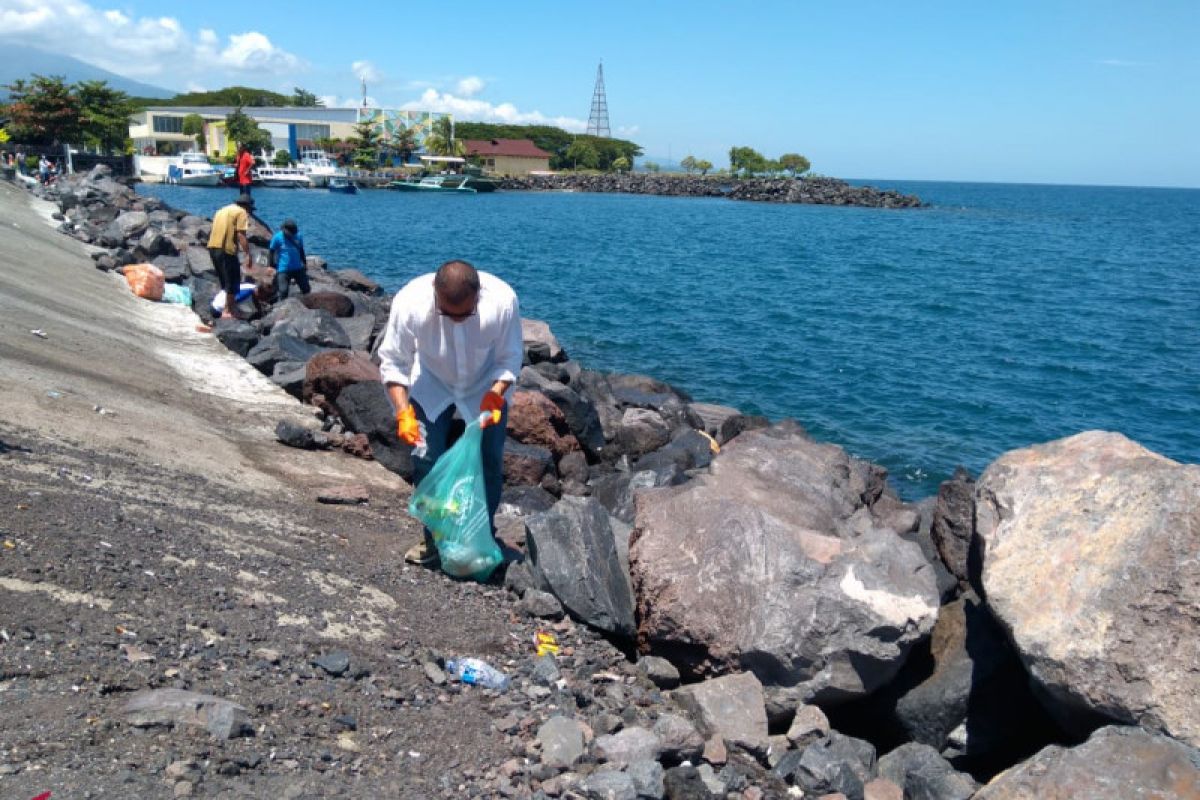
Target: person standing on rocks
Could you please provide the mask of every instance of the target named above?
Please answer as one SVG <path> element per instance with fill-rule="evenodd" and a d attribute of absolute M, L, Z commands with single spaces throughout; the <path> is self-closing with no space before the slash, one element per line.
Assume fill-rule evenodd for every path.
<path fill-rule="evenodd" d="M 236 298 L 241 282 L 241 270 L 238 258 L 238 249 L 244 252 L 246 261 L 246 271 L 250 270 L 252 263 L 248 234 L 250 213 L 255 205 L 249 194 L 242 194 L 232 203 L 218 210 L 214 216 L 211 234 L 208 243 L 208 249 L 222 289 L 225 293 L 225 310 L 222 316 L 227 319 L 241 319 L 245 318 L 236 309 Z"/>
<path fill-rule="evenodd" d="M 288 218 L 282 224 L 280 230 L 273 235 L 269 245 L 270 266 L 276 269 L 275 281 L 276 301 L 286 300 L 292 281 L 297 284 L 302 294 L 307 295 L 310 291 L 310 285 L 306 268 L 306 255 L 303 239 L 298 230 L 298 226 L 294 219 Z"/>
<path fill-rule="evenodd" d="M 236 162 L 235 161 L 237 182 L 239 189 L 239 195 L 251 196 L 252 173 L 254 166 L 254 159 L 249 150 L 248 145 L 242 144 L 239 147 Z"/>
<path fill-rule="evenodd" d="M 489 517 L 495 535 L 494 516 L 499 505 L 503 475 L 503 453 L 507 424 L 506 397 L 521 370 L 523 346 L 518 298 L 506 282 L 459 259 L 443 263 L 437 271 L 411 280 L 394 298 L 384 339 L 379 351 L 381 376 L 396 414 L 398 436 L 414 448 L 413 483 L 418 486 L 450 445 L 451 426 L 456 414 L 468 422 L 484 411 L 501 411 L 500 422 L 486 426 L 482 439 L 482 460 Z M 434 567 L 439 559 L 429 530 L 425 529 L 423 541 L 406 552 L 405 561 Z"/>

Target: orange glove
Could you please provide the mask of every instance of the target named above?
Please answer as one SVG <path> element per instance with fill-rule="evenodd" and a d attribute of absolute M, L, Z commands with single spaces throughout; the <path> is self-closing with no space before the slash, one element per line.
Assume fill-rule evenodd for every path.
<path fill-rule="evenodd" d="M 411 446 L 415 446 L 421 441 L 421 430 L 413 406 L 409 404 L 396 413 L 397 429 L 397 435 L 402 441 Z"/>
<path fill-rule="evenodd" d="M 482 397 L 480 408 L 480 412 L 492 412 L 488 421 L 481 422 L 481 428 L 485 428 L 491 425 L 498 424 L 501 418 L 501 414 L 505 404 L 505 401 L 502 395 L 494 391 L 489 391 Z"/>

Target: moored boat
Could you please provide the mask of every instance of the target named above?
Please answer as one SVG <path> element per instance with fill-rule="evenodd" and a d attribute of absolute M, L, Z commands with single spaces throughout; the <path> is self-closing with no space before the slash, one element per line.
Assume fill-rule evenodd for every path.
<path fill-rule="evenodd" d="M 221 181 L 221 172 L 209 162 L 208 158 L 202 153 L 188 152 L 182 154 L 179 163 L 168 166 L 167 182 L 185 186 L 218 186 Z"/>
<path fill-rule="evenodd" d="M 254 174 L 256 181 L 265 187 L 276 188 L 311 188 L 313 184 L 307 175 L 300 168 L 265 166 L 257 169 Z"/>
<path fill-rule="evenodd" d="M 324 151 L 311 149 L 301 151 L 300 156 L 299 167 L 308 177 L 314 187 L 324 187 L 332 178 L 344 178 L 348 175 L 345 170 L 338 167 Z"/>
<path fill-rule="evenodd" d="M 327 185 L 328 191 L 336 193 L 351 194 L 357 193 L 358 189 L 357 185 L 344 177 L 329 177 Z"/>
<path fill-rule="evenodd" d="M 417 180 L 402 180 L 389 182 L 388 187 L 395 190 L 411 192 L 439 193 L 476 193 L 476 189 L 469 186 L 461 175 L 438 175 L 424 177 Z"/>

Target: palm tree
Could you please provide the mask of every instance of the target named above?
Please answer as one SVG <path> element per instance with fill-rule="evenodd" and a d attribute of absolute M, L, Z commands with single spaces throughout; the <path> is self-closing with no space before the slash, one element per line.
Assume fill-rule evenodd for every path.
<path fill-rule="evenodd" d="M 453 139 L 453 123 L 451 117 L 443 116 L 433 123 L 430 134 L 426 138 L 424 143 L 425 149 L 430 155 L 449 156 L 462 156 L 466 152 L 462 141 Z"/>

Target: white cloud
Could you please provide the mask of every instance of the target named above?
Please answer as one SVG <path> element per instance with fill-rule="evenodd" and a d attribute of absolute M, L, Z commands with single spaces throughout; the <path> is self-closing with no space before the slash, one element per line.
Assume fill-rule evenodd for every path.
<path fill-rule="evenodd" d="M 383 73 L 373 64 L 369 61 L 363 60 L 352 62 L 351 68 L 354 74 L 358 79 L 370 82 L 377 82 L 383 79 Z"/>
<path fill-rule="evenodd" d="M 471 97 L 479 93 L 485 87 L 485 83 L 481 78 L 474 76 L 469 76 L 458 81 L 455 92 L 464 97 Z"/>
<path fill-rule="evenodd" d="M 630 138 L 636 135 L 640 131 L 640 126 L 636 125 L 632 125 L 630 126 L 618 126 L 615 132 L 617 138 Z"/>
<path fill-rule="evenodd" d="M 276 74 L 288 74 L 295 71 L 300 65 L 299 58 L 273 45 L 265 35 L 257 32 L 248 33 L 231 35 L 229 45 L 220 53 L 220 62 L 233 70 L 248 71 L 264 71 Z"/>
<path fill-rule="evenodd" d="M 174 17 L 132 17 L 117 9 L 100 9 L 80 0 L 0 0 L 0 42 L 18 43 L 69 55 L 122 75 L 177 88 L 188 84 L 194 75 L 202 75 L 216 85 L 228 79 L 244 80 L 247 74 L 293 75 L 307 67 L 296 55 L 274 45 L 267 36 L 254 30 L 230 33 L 223 47 L 217 32 L 206 27 L 190 35 Z"/>
<path fill-rule="evenodd" d="M 512 103 L 493 104 L 485 100 L 458 96 L 448 93 L 441 93 L 431 88 L 425 90 L 420 99 L 406 103 L 400 107 L 405 110 L 422 110 L 449 113 L 458 119 L 513 124 L 550 124 L 569 131 L 582 132 L 586 130 L 586 121 L 562 116 L 552 117 L 545 115 L 538 111 L 526 112 L 519 111 Z"/>

